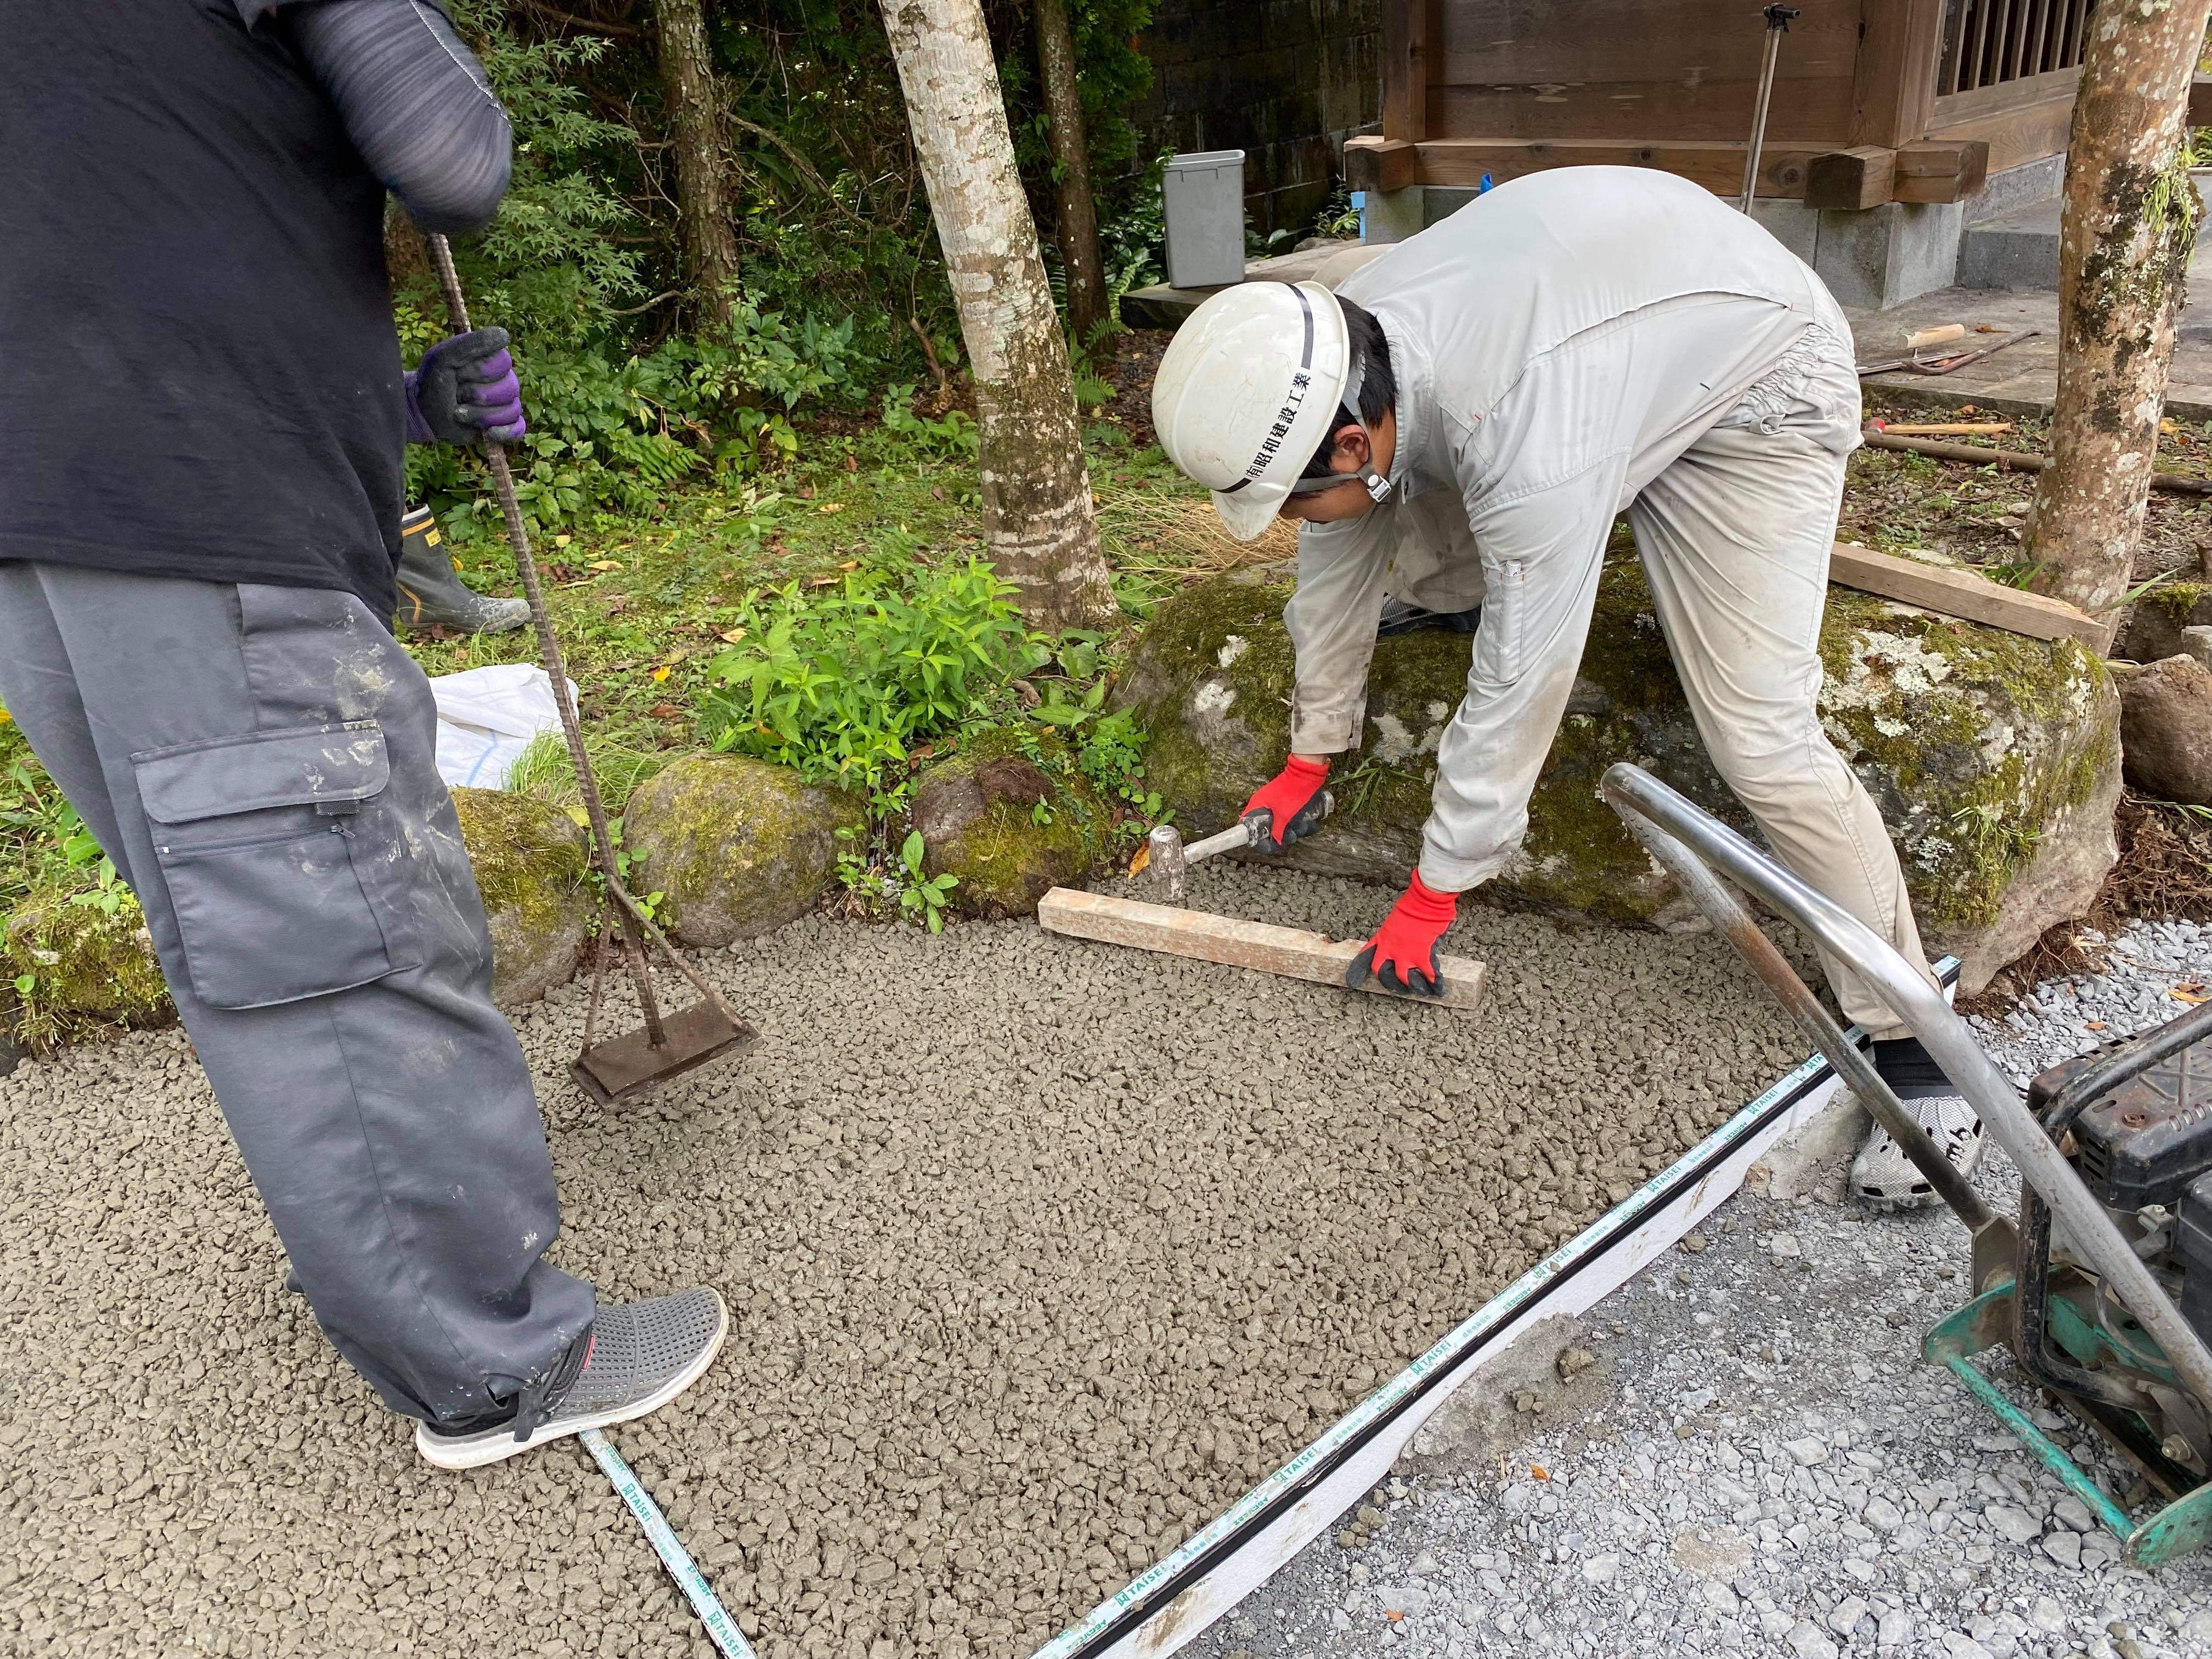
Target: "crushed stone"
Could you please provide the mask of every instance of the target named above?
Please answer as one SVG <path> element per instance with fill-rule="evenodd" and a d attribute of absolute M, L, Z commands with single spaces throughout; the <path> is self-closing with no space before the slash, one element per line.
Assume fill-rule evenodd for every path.
<path fill-rule="evenodd" d="M 1706 1246 L 1685 1269 L 1664 1259 L 1576 1322 L 1559 1320 L 1533 1355 L 1510 1351 L 1490 1387 L 1534 1389 L 1543 1411 L 1516 1415 L 1488 1407 L 1480 1377 L 1449 1400 L 1385 1485 L 1359 1501 L 1365 1524 L 1332 1531 L 1183 1651 L 1188 1659 L 1473 1659 L 1473 1656 L 1854 1656 L 1854 1659 L 2200 1659 L 2212 1652 L 2212 1553 L 2183 1555 L 2154 1573 L 2127 1565 L 2087 1509 L 1950 1374 L 1920 1359 L 1923 1331 L 1966 1295 L 1967 1236 L 1947 1210 L 1875 1216 L 1847 1200 L 1838 1164 L 1829 1187 L 1784 1200 L 1747 1186 L 1699 1225 Z M 2088 1046 L 2174 1017 L 2212 975 L 2212 927 L 2139 921 L 2114 933 L 2106 972 L 2055 978 L 1978 1032 L 1999 1066 L 2021 1079 Z M 2030 1387 L 2000 1352 L 1977 1363 L 2106 1490 L 2140 1518 L 2157 1505 L 2131 1465 Z M 1994 1146 L 1975 1182 L 2001 1214 L 2017 1210 L 2018 1174 Z M 1549 1355 L 1572 1341 L 1596 1356 L 1571 1384 L 1548 1382 Z"/>
<path fill-rule="evenodd" d="M 672 1408 L 613 1435 L 766 1659 L 995 1659 L 1027 1653 L 1183 1539 L 1502 1285 L 1798 1061 L 1802 1046 L 1720 940 L 1591 929 L 1471 906 L 1446 947 L 1491 963 L 1491 997 L 1481 1019 L 1041 933 L 1027 922 L 922 932 L 811 919 L 698 960 L 763 1034 L 749 1056 L 682 1080 L 647 1106 L 600 1114 L 568 1083 L 585 989 L 570 986 L 517 1021 L 544 1099 L 566 1212 L 556 1258 L 620 1300 L 706 1279 L 730 1296 L 736 1327 L 716 1368 Z M 0 1653 L 708 1655 L 704 1638 L 586 1456 L 562 1447 L 462 1476 L 437 1474 L 319 1337 L 180 1033 L 80 1049 L 0 1079 Z M 1194 872 L 1196 905 L 1354 937 L 1382 915 L 1388 895 L 1344 882 L 1217 867 Z"/>

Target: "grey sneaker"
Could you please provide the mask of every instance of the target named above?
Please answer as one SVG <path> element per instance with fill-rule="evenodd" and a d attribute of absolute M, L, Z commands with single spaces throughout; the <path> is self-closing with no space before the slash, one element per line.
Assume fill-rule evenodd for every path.
<path fill-rule="evenodd" d="M 471 1468 L 499 1461 L 551 1440 L 644 1416 L 670 1402 L 708 1370 L 728 1332 L 727 1310 L 716 1290 L 703 1286 L 634 1304 L 599 1306 L 592 1330 L 578 1341 L 542 1388 L 526 1392 L 513 1418 L 495 1425 L 447 1435 L 418 1421 L 416 1445 L 426 1461 L 444 1469 Z"/>
<path fill-rule="evenodd" d="M 399 626 L 421 632 L 436 626 L 466 634 L 505 632 L 521 627 L 531 620 L 527 602 L 520 599 L 495 599 L 479 595 L 465 586 L 454 569 L 428 508 L 415 508 L 402 520 L 402 554 L 396 571 Z"/>

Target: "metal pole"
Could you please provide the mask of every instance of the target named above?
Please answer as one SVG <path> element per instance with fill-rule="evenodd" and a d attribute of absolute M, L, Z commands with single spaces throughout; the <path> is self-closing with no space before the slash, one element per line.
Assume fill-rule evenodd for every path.
<path fill-rule="evenodd" d="M 1749 140 L 1740 210 L 1747 216 L 1751 213 L 1756 189 L 1764 133 L 1767 122 L 1771 89 L 1778 66 L 1780 37 L 1787 32 L 1790 21 L 1801 15 L 1799 9 L 1771 3 L 1763 9 L 1766 29 L 1763 65 L 1756 96 L 1754 116 Z"/>
<path fill-rule="evenodd" d="M 2201 1399 L 2212 1399 L 2212 1353 L 2178 1310 L 2006 1079 L 1936 988 L 1883 939 L 1683 797 L 1633 764 L 1616 763 L 1602 776 L 1601 789 L 1609 804 L 1632 825 L 1638 817 L 1672 837 L 1687 856 L 1727 878 L 1792 921 L 1830 955 L 1849 964 L 1919 1038 L 1953 1085 L 1959 1088 L 2022 1175 L 2066 1227 L 2069 1237 L 2160 1346 L 2189 1390 Z"/>
<path fill-rule="evenodd" d="M 483 446 L 520 577 L 593 839 L 593 854 L 622 925 L 624 957 L 640 1000 L 651 1046 L 665 1047 L 665 1038 L 645 963 L 643 939 L 622 885 L 609 825 L 583 739 L 556 635 L 552 628 L 504 447 L 486 438 Z M 426 232 L 425 239 L 455 331 L 465 333 L 471 327 L 465 299 L 446 237 Z"/>

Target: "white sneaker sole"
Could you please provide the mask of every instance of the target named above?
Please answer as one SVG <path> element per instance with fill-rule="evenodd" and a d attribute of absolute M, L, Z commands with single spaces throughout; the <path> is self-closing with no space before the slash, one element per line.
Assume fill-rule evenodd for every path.
<path fill-rule="evenodd" d="M 599 1413 L 559 1418 L 541 1425 L 525 1439 L 518 1440 L 508 1428 L 496 1428 L 464 1437 L 435 1437 L 418 1420 L 416 1436 L 416 1449 L 425 1461 L 441 1469 L 459 1470 L 486 1467 L 558 1439 L 646 1416 L 668 1404 L 702 1376 L 712 1364 L 729 1331 L 727 1307 L 716 1291 L 718 1322 L 712 1338 L 696 1358 L 652 1394 L 635 1402 Z"/>

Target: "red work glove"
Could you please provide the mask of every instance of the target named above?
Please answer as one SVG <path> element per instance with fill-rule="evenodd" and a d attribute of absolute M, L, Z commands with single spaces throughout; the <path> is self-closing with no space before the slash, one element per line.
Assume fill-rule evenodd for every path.
<path fill-rule="evenodd" d="M 1358 989 L 1370 970 L 1380 983 L 1389 989 L 1440 998 L 1444 986 L 1437 952 L 1437 943 L 1455 917 L 1457 894 L 1436 892 L 1425 886 L 1415 871 L 1407 889 L 1381 927 L 1347 969 L 1345 983 Z"/>
<path fill-rule="evenodd" d="M 1291 755 L 1282 772 L 1253 794 L 1239 815 L 1240 822 L 1259 811 L 1267 810 L 1272 813 L 1269 845 L 1279 850 L 1311 832 L 1320 820 L 1318 813 L 1301 818 L 1316 804 L 1329 770 L 1325 762 L 1311 762 Z"/>

